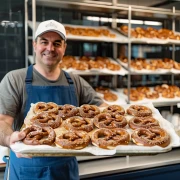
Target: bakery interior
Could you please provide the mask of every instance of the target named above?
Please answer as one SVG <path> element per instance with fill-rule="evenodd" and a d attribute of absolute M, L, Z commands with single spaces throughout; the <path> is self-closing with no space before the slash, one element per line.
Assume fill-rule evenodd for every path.
<path fill-rule="evenodd" d="M 67 47 L 65 56 L 59 66 L 68 72 L 72 72 L 80 75 L 86 80 L 109 105 L 117 104 L 121 105 L 141 103 L 142 104 L 150 104 L 160 113 L 161 117 L 170 123 L 178 138 L 180 135 L 180 77 L 180 1 L 162 0 L 153 0 L 149 1 L 139 0 L 71 0 L 67 1 L 59 0 L 50 1 L 46 0 L 7 0 L 0 3 L 0 40 L 1 44 L 0 51 L 0 80 L 11 70 L 27 67 L 34 62 L 33 57 L 32 41 L 37 24 L 44 20 L 53 19 L 59 21 L 64 24 L 67 32 Z M 170 149 L 150 151 L 129 150 L 128 152 L 121 150 L 117 154 L 111 155 L 96 155 L 88 154 L 82 155 L 78 154 L 79 171 L 80 179 L 90 179 L 107 180 L 111 178 L 116 179 L 129 179 L 146 180 L 163 178 L 165 180 L 171 179 L 175 180 L 180 178 L 180 139 L 178 139 L 179 145 L 174 144 Z M 0 179 L 2 180 L 6 164 L 0 159 Z M 8 149 L 0 146 L 0 158 L 4 155 L 8 155 Z M 109 91 L 108 97 L 103 93 L 97 90 Z M 101 27 L 105 30 L 99 35 Z M 165 92 L 158 92 L 164 88 Z M 83 28 L 90 29 L 84 32 Z"/>

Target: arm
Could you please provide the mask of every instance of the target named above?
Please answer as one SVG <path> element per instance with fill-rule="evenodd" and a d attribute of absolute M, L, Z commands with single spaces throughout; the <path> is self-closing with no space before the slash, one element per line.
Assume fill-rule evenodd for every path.
<path fill-rule="evenodd" d="M 12 125 L 14 119 L 11 116 L 7 115 L 0 114 L 0 145 L 8 147 L 18 141 L 23 139 L 25 136 L 26 135 L 22 132 L 17 132 L 19 131 L 13 132 Z"/>
<path fill-rule="evenodd" d="M 105 107 L 110 106 L 106 103 L 104 102 L 98 107 Z"/>
<path fill-rule="evenodd" d="M 10 137 L 13 132 L 12 128 L 11 128 L 13 120 L 13 118 L 11 116 L 7 115 L 0 114 L 0 145 L 10 147 Z"/>
<path fill-rule="evenodd" d="M 88 104 L 100 106 L 104 104 L 105 106 L 106 104 L 104 102 L 97 94 L 90 84 L 81 77 L 77 75 L 73 74 L 71 74 L 71 77 L 75 84 L 76 92 L 78 96 L 78 103 L 80 107 L 83 104 Z"/>

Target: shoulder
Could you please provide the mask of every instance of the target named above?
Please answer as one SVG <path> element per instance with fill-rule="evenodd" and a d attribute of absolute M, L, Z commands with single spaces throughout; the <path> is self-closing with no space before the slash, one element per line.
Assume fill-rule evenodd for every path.
<path fill-rule="evenodd" d="M 89 85 L 87 82 L 87 81 L 77 74 L 69 73 L 69 74 L 71 78 L 74 82 L 74 83 L 83 85 L 87 85 L 85 86 Z"/>
<path fill-rule="evenodd" d="M 70 73 L 68 73 L 72 79 L 76 79 L 74 80 L 80 79 L 80 76 L 76 74 Z"/>
<path fill-rule="evenodd" d="M 9 81 L 8 80 L 12 82 L 15 81 L 19 81 L 19 82 L 23 80 L 23 82 L 26 76 L 27 68 L 23 68 L 21 69 L 13 70 L 7 73 L 3 79 L 2 81 L 5 80 Z"/>
<path fill-rule="evenodd" d="M 21 69 L 13 70 L 7 73 L 6 76 L 10 77 L 14 76 L 12 77 L 18 77 L 26 74 L 27 70 L 27 68 L 23 68 Z"/>

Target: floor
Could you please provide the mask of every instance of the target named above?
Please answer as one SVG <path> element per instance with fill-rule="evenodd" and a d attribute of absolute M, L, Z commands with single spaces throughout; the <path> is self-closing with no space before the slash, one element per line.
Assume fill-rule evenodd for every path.
<path fill-rule="evenodd" d="M 4 171 L 0 171 L 0 180 L 3 180 L 4 176 Z"/>

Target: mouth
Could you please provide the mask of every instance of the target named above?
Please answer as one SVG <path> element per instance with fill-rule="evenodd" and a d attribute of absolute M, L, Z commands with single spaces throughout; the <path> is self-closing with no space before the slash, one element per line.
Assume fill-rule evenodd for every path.
<path fill-rule="evenodd" d="M 43 53 L 42 55 L 48 58 L 52 58 L 56 57 L 56 54 L 52 53 Z"/>

